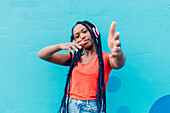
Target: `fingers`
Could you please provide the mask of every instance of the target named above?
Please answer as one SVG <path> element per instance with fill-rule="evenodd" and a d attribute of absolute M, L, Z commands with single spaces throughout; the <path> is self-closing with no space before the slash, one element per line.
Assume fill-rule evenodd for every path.
<path fill-rule="evenodd" d="M 116 23 L 117 22 L 113 21 L 110 27 L 110 31 L 108 41 L 109 47 L 111 50 L 110 58 L 111 57 L 117 57 L 121 56 L 122 52 L 121 48 L 120 47 L 121 45 L 119 40 L 120 32 L 113 33 L 115 32 L 115 29 Z"/>
<path fill-rule="evenodd" d="M 110 51 L 114 53 L 115 52 L 121 52 L 121 48 L 119 47 L 115 48 L 114 48 Z"/>
<path fill-rule="evenodd" d="M 79 39 L 75 41 L 72 41 L 78 44 L 77 46 L 79 47 L 80 46 L 82 46 L 86 43 L 88 42 L 85 42 L 81 39 Z M 83 47 L 79 48 L 81 49 Z"/>
<path fill-rule="evenodd" d="M 77 49 L 75 45 L 74 45 L 70 47 L 72 48 L 70 49 L 74 49 L 77 53 L 79 51 L 78 48 Z"/>
<path fill-rule="evenodd" d="M 112 53 L 108 56 L 112 58 L 114 57 L 118 57 L 117 58 L 121 56 L 121 53 Z"/>
<path fill-rule="evenodd" d="M 111 40 L 108 40 L 108 43 L 110 50 L 115 47 L 120 47 L 120 43 L 119 38 L 120 33 L 118 32 L 116 32 L 114 36 L 113 36 Z"/>
<path fill-rule="evenodd" d="M 75 41 L 74 39 L 73 42 L 72 42 L 69 44 L 67 49 L 71 52 L 72 52 L 72 54 L 74 49 L 77 53 L 79 50 L 80 49 L 82 49 L 82 45 L 88 42 L 84 42 L 82 39 L 79 39 Z"/>
<path fill-rule="evenodd" d="M 77 52 L 79 51 L 79 49 L 81 49 L 82 47 L 76 43 L 74 45 L 71 45 L 68 47 L 68 50 L 73 53 L 73 50 L 75 50 Z M 72 50 L 72 49 L 74 49 Z"/>
<path fill-rule="evenodd" d="M 86 42 L 82 41 L 77 44 L 81 46 L 82 46 L 86 43 L 88 42 Z"/>
<path fill-rule="evenodd" d="M 108 56 L 111 57 L 120 57 L 122 52 L 121 48 L 119 47 L 115 48 L 113 48 L 110 55 Z"/>
<path fill-rule="evenodd" d="M 60 48 L 63 50 L 68 50 L 73 53 L 73 49 L 74 50 L 77 52 L 80 50 L 78 49 L 83 49 L 81 48 L 83 47 L 78 44 L 76 43 L 81 41 L 82 40 L 78 40 L 77 42 L 75 41 L 67 43 L 62 43 L 60 44 Z"/>
<path fill-rule="evenodd" d="M 120 32 L 116 32 L 114 36 L 113 35 L 114 40 L 118 40 L 119 38 Z"/>
<path fill-rule="evenodd" d="M 115 42 L 115 47 L 117 48 L 121 46 L 120 42 L 121 41 L 117 40 Z"/>
<path fill-rule="evenodd" d="M 110 27 L 110 30 L 109 37 L 113 37 L 114 35 L 114 34 L 116 23 L 117 22 L 113 21 Z"/>
<path fill-rule="evenodd" d="M 81 47 L 80 45 L 76 43 L 75 46 L 80 49 L 82 49 L 82 45 Z"/>
<path fill-rule="evenodd" d="M 73 45 L 70 45 L 68 50 L 73 53 L 73 49 L 72 51 L 73 48 L 76 52 L 80 51 L 78 50 L 83 48 L 81 47 L 86 43 L 88 43 L 81 40 L 83 39 L 75 41 L 74 40 Z"/>
<path fill-rule="evenodd" d="M 78 43 L 82 41 L 81 37 L 80 39 L 79 39 L 75 41 L 72 42 Z"/>
<path fill-rule="evenodd" d="M 72 49 L 69 47 L 68 50 L 73 54 L 74 53 Z"/>

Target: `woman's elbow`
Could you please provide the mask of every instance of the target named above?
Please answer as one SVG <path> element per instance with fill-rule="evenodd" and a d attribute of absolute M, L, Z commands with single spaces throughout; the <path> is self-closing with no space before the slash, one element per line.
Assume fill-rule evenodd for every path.
<path fill-rule="evenodd" d="M 45 59 L 43 55 L 42 56 L 41 52 L 38 52 L 37 54 L 39 58 L 44 60 Z"/>

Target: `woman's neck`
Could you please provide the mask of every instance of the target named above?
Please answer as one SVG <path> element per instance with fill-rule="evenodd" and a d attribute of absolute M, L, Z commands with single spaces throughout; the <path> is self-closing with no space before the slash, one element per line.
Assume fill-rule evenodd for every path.
<path fill-rule="evenodd" d="M 90 56 L 94 56 L 97 55 L 95 46 L 94 45 L 89 49 L 84 49 L 84 56 L 88 56 L 86 57 Z"/>

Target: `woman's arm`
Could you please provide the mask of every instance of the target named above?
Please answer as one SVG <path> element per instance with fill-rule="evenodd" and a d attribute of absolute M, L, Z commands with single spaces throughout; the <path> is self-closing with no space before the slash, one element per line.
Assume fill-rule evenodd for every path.
<path fill-rule="evenodd" d="M 110 29 L 110 31 L 108 39 L 108 44 L 111 51 L 111 54 L 109 56 L 109 62 L 111 67 L 115 69 L 119 69 L 123 67 L 124 66 L 126 61 L 126 57 L 123 51 L 121 50 L 119 38 L 120 33 L 118 32 L 117 31 L 114 35 L 115 27 L 116 23 L 114 22 L 112 22 Z"/>
<path fill-rule="evenodd" d="M 38 52 L 38 56 L 42 59 L 47 61 L 53 63 L 61 65 L 69 65 L 69 53 L 55 53 L 57 52 L 61 50 L 62 50 L 59 44 L 55 44 L 57 45 L 51 45 L 46 47 L 42 49 Z"/>
<path fill-rule="evenodd" d="M 39 57 L 44 60 L 48 58 L 54 54 L 56 52 L 57 52 L 61 50 L 61 46 L 60 48 L 59 44 L 55 44 L 57 45 L 51 45 L 44 48 L 39 51 L 38 54 Z"/>
<path fill-rule="evenodd" d="M 73 49 L 76 51 L 78 51 L 78 47 L 79 49 L 83 48 L 80 46 L 85 43 L 81 40 L 78 40 L 74 42 L 65 43 L 57 44 L 48 46 L 42 49 L 38 52 L 38 55 L 40 58 L 49 62 L 57 64 L 62 65 L 68 66 L 69 64 L 69 55 L 71 54 L 67 53 L 55 53 L 61 50 L 68 50 L 73 53 L 73 52 L 72 48 Z"/>

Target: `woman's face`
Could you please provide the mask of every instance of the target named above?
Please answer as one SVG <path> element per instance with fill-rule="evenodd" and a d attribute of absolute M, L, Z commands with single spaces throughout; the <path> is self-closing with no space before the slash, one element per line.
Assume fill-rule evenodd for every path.
<path fill-rule="evenodd" d="M 83 48 L 89 48 L 93 46 L 93 41 L 90 33 L 87 28 L 83 25 L 82 24 L 78 24 L 74 27 L 73 31 L 73 35 L 75 40 L 82 39 L 83 42 L 84 40 L 85 44 L 84 43 Z"/>

